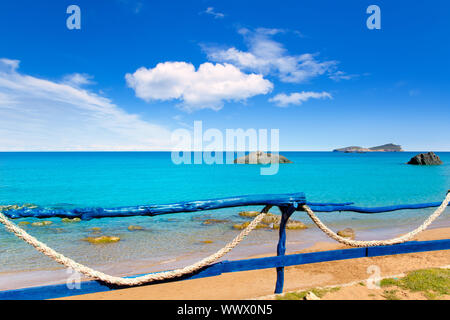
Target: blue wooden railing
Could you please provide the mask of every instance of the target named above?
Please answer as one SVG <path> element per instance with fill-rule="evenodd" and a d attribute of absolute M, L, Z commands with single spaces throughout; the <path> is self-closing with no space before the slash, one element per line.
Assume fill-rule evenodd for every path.
<path fill-rule="evenodd" d="M 53 217 L 70 218 L 78 217 L 84 220 L 108 217 L 151 216 L 183 212 L 192 212 L 242 206 L 254 206 L 258 205 L 271 206 L 278 206 L 282 214 L 279 231 L 279 239 L 277 247 L 277 256 L 273 257 L 232 261 L 224 261 L 210 265 L 194 273 L 163 282 L 200 278 L 219 275 L 223 273 L 271 268 L 276 268 L 277 274 L 275 293 L 282 293 L 284 283 L 284 267 L 289 266 L 328 261 L 395 254 L 450 249 L 450 239 L 430 241 L 414 242 L 414 241 L 396 245 L 349 249 L 289 255 L 285 255 L 286 247 L 286 224 L 291 215 L 297 210 L 301 210 L 301 205 L 307 204 L 315 211 L 321 212 L 344 211 L 351 211 L 365 213 L 373 213 L 407 209 L 413 209 L 437 206 L 441 203 L 433 203 L 370 208 L 352 206 L 352 203 L 317 203 L 307 202 L 304 193 L 295 193 L 291 194 L 279 194 L 253 195 L 183 202 L 172 204 L 109 208 L 92 208 L 67 210 L 46 208 L 24 208 L 17 210 L 9 210 L 2 213 L 13 219 L 26 217 L 45 218 Z M 4 291 L 0 291 L 0 299 L 47 299 L 98 292 L 119 289 L 120 287 L 93 280 L 82 282 L 80 289 L 69 289 L 66 284 L 36 287 Z M 150 284 L 161 283 L 157 281 Z"/>

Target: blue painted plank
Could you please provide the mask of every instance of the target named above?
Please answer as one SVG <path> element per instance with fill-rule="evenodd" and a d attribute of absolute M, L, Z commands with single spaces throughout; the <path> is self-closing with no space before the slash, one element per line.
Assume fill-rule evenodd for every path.
<path fill-rule="evenodd" d="M 368 250 L 368 256 L 378 256 L 389 255 L 410 253 L 417 252 L 433 251 L 440 250 L 445 250 L 450 248 L 450 239 L 442 239 L 444 240 L 424 241 L 412 241 L 401 244 L 388 246 L 383 246 L 371 247 L 367 248 Z"/>
<path fill-rule="evenodd" d="M 307 201 L 306 204 L 311 207 L 312 206 L 344 206 L 353 205 L 354 203 L 354 202 L 336 203 L 323 203 L 311 202 Z"/>
<path fill-rule="evenodd" d="M 317 212 L 330 212 L 341 211 L 362 213 L 369 214 L 397 211 L 397 210 L 416 209 L 420 209 L 433 207 L 437 207 L 441 205 L 441 202 L 433 202 L 429 203 L 414 204 L 396 205 L 391 206 L 371 207 L 363 207 L 347 205 L 338 205 L 316 204 L 308 206 L 314 211 Z M 298 209 L 300 212 L 301 208 Z"/>
<path fill-rule="evenodd" d="M 92 293 L 111 291 L 120 289 L 129 288 L 129 286 L 120 286 L 112 285 L 99 281 L 92 280 L 88 281 L 81 281 L 79 289 L 69 289 L 66 284 L 49 285 L 11 290 L 4 291 L 0 291 L 0 300 L 38 300 L 53 299 L 63 297 L 74 296 Z M 221 274 L 223 269 L 223 264 L 228 262 L 227 261 L 223 261 L 211 265 L 197 272 L 176 278 L 162 281 L 156 281 L 151 283 L 152 285 L 156 284 L 202 278 L 216 276 Z M 132 278 L 145 275 L 145 274 L 131 276 L 125 278 Z"/>
<path fill-rule="evenodd" d="M 358 258 L 417 252 L 441 250 L 446 250 L 450 249 L 450 239 L 443 240 L 421 241 L 414 241 L 396 245 L 364 248 L 357 248 L 307 253 L 232 261 L 223 261 L 207 267 L 194 274 L 171 280 L 176 281 L 216 276 L 222 273 L 255 270 L 306 264 L 330 261 Z M 0 291 L 0 300 L 15 299 L 13 300 L 26 299 L 48 299 L 76 295 L 120 289 L 120 287 L 108 285 L 98 281 L 86 281 L 81 283 L 81 289 L 77 290 L 69 290 L 65 284 L 36 287 L 5 291 Z M 167 282 L 169 281 L 162 281 L 156 283 Z"/>
<path fill-rule="evenodd" d="M 366 248 L 354 248 L 352 249 L 347 249 L 317 252 L 287 255 L 283 256 L 268 257 L 251 259 L 230 261 L 223 265 L 223 273 L 246 271 L 279 267 L 283 267 L 306 264 L 330 261 L 350 259 L 364 257 L 366 256 Z"/>
<path fill-rule="evenodd" d="M 33 209 L 29 208 L 25 208 L 18 210 L 10 210 L 2 212 L 11 219 L 27 217 L 42 218 L 58 217 L 63 218 L 73 218 L 77 217 L 86 220 L 97 218 L 114 217 L 145 216 L 151 216 L 184 212 L 193 212 L 205 210 L 212 210 L 231 207 L 261 205 L 286 206 L 294 204 L 292 203 L 306 204 L 305 193 L 293 193 L 291 194 L 267 194 L 249 195 L 203 200 L 190 201 L 170 204 L 131 206 L 127 207 L 105 208 L 78 208 L 70 210 L 43 208 L 39 208 Z"/>

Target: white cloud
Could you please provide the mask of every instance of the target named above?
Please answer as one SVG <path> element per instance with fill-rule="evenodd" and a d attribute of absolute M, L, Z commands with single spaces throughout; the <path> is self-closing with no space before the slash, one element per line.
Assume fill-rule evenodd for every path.
<path fill-rule="evenodd" d="M 231 64 L 219 64 L 205 63 L 201 64 L 197 70 L 191 63 L 183 62 L 166 62 L 157 64 L 154 68 L 148 69 L 142 66 L 132 74 L 126 74 L 126 79 L 128 86 L 135 90 L 136 96 L 146 101 L 159 100 L 163 101 L 176 99 L 182 102 L 179 107 L 187 111 L 192 111 L 202 109 L 209 109 L 218 110 L 222 108 L 225 101 L 241 101 L 256 95 L 269 93 L 273 87 L 272 83 L 258 74 L 245 74 Z"/>
<path fill-rule="evenodd" d="M 348 74 L 344 72 L 340 71 L 336 71 L 336 72 L 330 74 L 329 77 L 331 79 L 338 82 L 338 81 L 343 80 L 349 80 L 353 78 L 358 77 L 358 75 L 352 74 Z"/>
<path fill-rule="evenodd" d="M 81 87 L 79 86 L 94 84 L 94 82 L 90 79 L 93 79 L 93 76 L 83 73 L 84 74 L 78 73 L 75 73 L 67 75 L 63 78 L 63 83 L 65 83 L 72 86 Z"/>
<path fill-rule="evenodd" d="M 225 16 L 223 13 L 217 12 L 215 11 L 213 7 L 208 7 L 204 12 L 204 13 L 214 16 L 215 19 L 222 18 L 226 17 Z"/>
<path fill-rule="evenodd" d="M 64 81 L 60 83 L 19 73 L 17 69 L 19 65 L 19 60 L 0 59 L 0 150 L 8 151 L 23 150 L 170 150 L 170 131 L 162 126 L 150 123 L 133 114 L 128 113 L 103 96 L 70 84 Z"/>
<path fill-rule="evenodd" d="M 269 100 L 269 101 L 273 102 L 278 106 L 282 107 L 286 107 L 290 105 L 300 105 L 304 102 L 310 99 L 326 99 L 326 98 L 330 99 L 333 97 L 327 92 L 307 92 L 304 91 L 300 92 L 292 93 L 288 95 L 284 93 L 278 94 L 274 97 Z"/>
<path fill-rule="evenodd" d="M 233 47 L 226 49 L 211 47 L 204 48 L 210 60 L 218 62 L 222 62 L 230 63 L 242 69 L 260 73 L 264 75 L 273 74 L 279 77 L 281 81 L 291 83 L 300 83 L 317 76 L 330 73 L 335 72 L 337 61 L 317 61 L 316 55 L 308 53 L 297 55 L 290 55 L 282 44 L 270 38 L 277 34 L 285 32 L 283 29 L 270 29 L 260 28 L 253 31 L 243 28 L 238 31 L 244 38 L 248 51 L 242 51 Z"/>

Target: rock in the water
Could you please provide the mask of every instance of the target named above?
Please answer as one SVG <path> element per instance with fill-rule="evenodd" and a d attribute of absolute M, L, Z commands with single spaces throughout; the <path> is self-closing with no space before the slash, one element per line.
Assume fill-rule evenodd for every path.
<path fill-rule="evenodd" d="M 270 213 L 267 213 L 260 223 L 257 225 L 256 229 L 266 228 L 271 229 L 279 229 L 281 221 L 281 216 Z M 299 221 L 290 219 L 286 225 L 286 230 L 294 230 L 305 229 L 308 227 Z M 245 222 L 245 223 L 233 225 L 233 228 L 240 230 L 246 228 L 250 222 Z M 254 210 L 247 212 L 242 212 L 238 214 L 244 217 L 253 217 Z"/>
<path fill-rule="evenodd" d="M 102 236 L 98 237 L 88 237 L 81 240 L 86 241 L 92 244 L 101 244 L 114 243 L 120 241 L 120 239 L 119 237 L 111 236 Z"/>
<path fill-rule="evenodd" d="M 245 229 L 250 223 L 251 222 L 245 222 L 241 224 L 234 224 L 233 227 L 234 229 L 241 230 Z M 260 223 L 254 228 L 256 229 L 269 228 L 270 226 L 266 224 Z"/>
<path fill-rule="evenodd" d="M 224 223 L 230 222 L 230 220 L 226 219 L 207 219 L 202 222 L 203 225 L 210 225 Z"/>
<path fill-rule="evenodd" d="M 81 219 L 77 217 L 72 219 L 68 218 L 62 218 L 62 220 L 60 221 L 67 223 L 76 222 L 80 222 L 81 220 Z"/>
<path fill-rule="evenodd" d="M 127 229 L 130 231 L 134 231 L 143 230 L 145 229 L 141 226 L 137 225 L 131 225 L 127 227 L 129 228 Z"/>
<path fill-rule="evenodd" d="M 429 152 L 427 153 L 422 153 L 417 155 L 410 159 L 410 161 L 406 164 L 419 165 L 439 165 L 443 163 L 437 155 L 433 152 Z"/>
<path fill-rule="evenodd" d="M 45 226 L 49 225 L 53 223 L 52 221 L 40 221 L 38 222 L 34 222 L 30 225 L 35 226 Z"/>
<path fill-rule="evenodd" d="M 234 163 L 239 164 L 259 164 L 280 163 L 292 163 L 292 161 L 288 160 L 286 157 L 276 154 L 267 153 L 259 151 L 255 152 L 252 152 L 245 156 L 238 158 L 234 160 Z"/>
<path fill-rule="evenodd" d="M 352 239 L 352 240 L 355 239 L 355 231 L 353 229 L 349 228 L 345 228 L 345 229 L 338 231 L 337 234 L 338 235 L 342 237 Z"/>
<path fill-rule="evenodd" d="M 253 218 L 260 214 L 262 212 L 258 211 L 242 211 L 238 213 L 240 215 L 238 216 Z"/>

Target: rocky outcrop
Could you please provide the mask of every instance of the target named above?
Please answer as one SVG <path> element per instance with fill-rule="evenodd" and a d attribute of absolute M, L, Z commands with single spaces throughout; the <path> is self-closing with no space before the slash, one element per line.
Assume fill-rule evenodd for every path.
<path fill-rule="evenodd" d="M 402 152 L 403 150 L 400 145 L 396 145 L 391 143 L 383 145 L 367 148 L 356 146 L 352 146 L 338 149 L 334 149 L 333 152 L 339 152 L 354 153 L 375 152 Z"/>
<path fill-rule="evenodd" d="M 281 216 L 270 213 L 267 213 L 260 223 L 257 225 L 256 229 L 266 228 L 271 229 L 279 229 L 281 221 Z M 286 230 L 298 230 L 305 229 L 308 227 L 300 221 L 289 219 L 286 225 Z M 239 213 L 240 216 L 248 218 L 252 218 L 261 213 L 260 212 L 254 211 L 245 211 Z M 247 227 L 251 222 L 244 222 L 246 223 L 232 225 L 234 229 L 241 230 Z"/>
<path fill-rule="evenodd" d="M 266 153 L 264 152 L 259 151 L 255 152 L 252 152 L 245 156 L 238 158 L 234 160 L 234 163 L 239 164 L 259 164 L 280 163 L 292 163 L 292 161 L 291 161 L 285 157 L 277 154 Z"/>
<path fill-rule="evenodd" d="M 419 165 L 438 165 L 443 164 L 443 163 L 437 155 L 433 152 L 430 152 L 426 153 L 422 153 L 417 155 L 410 159 L 410 161 L 406 164 Z"/>
<path fill-rule="evenodd" d="M 345 229 L 338 231 L 337 234 L 338 235 L 345 238 L 352 239 L 352 240 L 355 239 L 355 231 L 353 229 L 349 228 L 345 228 Z"/>

